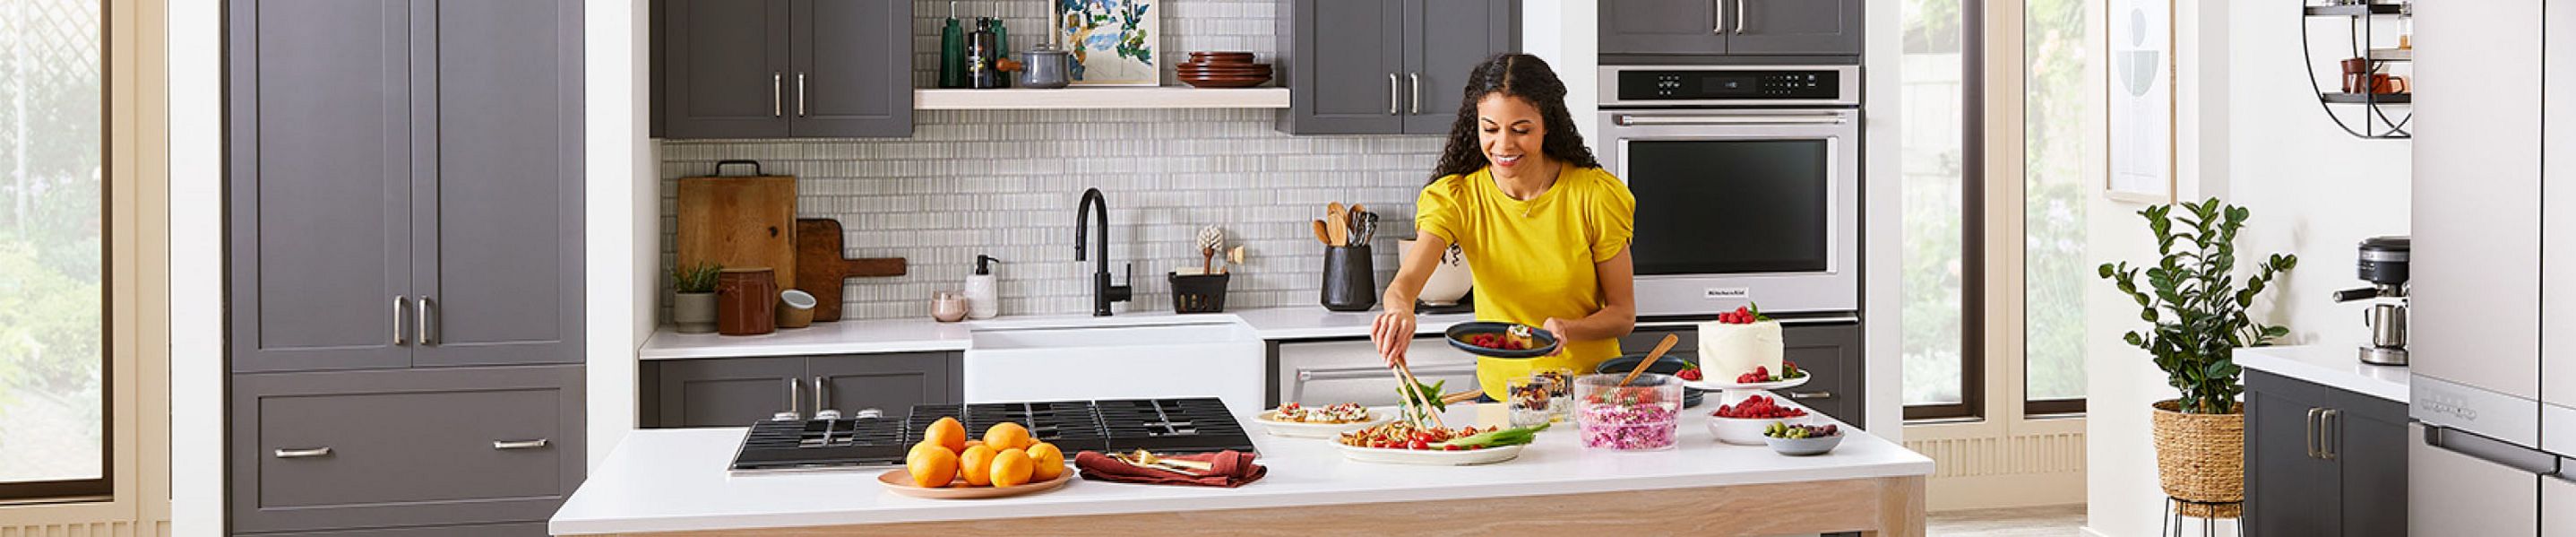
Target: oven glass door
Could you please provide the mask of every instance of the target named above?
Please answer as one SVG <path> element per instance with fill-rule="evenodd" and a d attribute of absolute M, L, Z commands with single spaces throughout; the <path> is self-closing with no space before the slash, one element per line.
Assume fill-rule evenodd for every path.
<path fill-rule="evenodd" d="M 1821 272 L 1830 269 L 1832 217 L 1833 140 L 1821 138 L 1795 139 L 1646 139 L 1622 141 L 1627 183 L 1639 202 L 1635 215 L 1634 263 L 1638 275 L 1735 274 Z"/>

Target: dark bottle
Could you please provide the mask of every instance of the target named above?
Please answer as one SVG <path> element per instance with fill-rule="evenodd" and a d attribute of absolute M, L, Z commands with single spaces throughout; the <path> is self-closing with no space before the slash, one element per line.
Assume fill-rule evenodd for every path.
<path fill-rule="evenodd" d="M 955 16 L 956 2 L 951 1 L 950 6 L 950 16 L 945 20 L 941 33 L 940 58 L 940 72 L 938 82 L 939 88 L 965 88 L 969 85 L 966 70 L 965 36 L 959 19 Z"/>
<path fill-rule="evenodd" d="M 978 89 L 999 88 L 1004 78 L 998 64 L 1001 52 L 998 36 L 992 31 L 996 19 L 986 17 L 977 19 L 975 30 L 967 34 L 967 48 L 966 69 L 970 87 Z"/>
<path fill-rule="evenodd" d="M 1004 21 L 997 16 L 992 19 L 991 29 L 994 36 L 994 43 L 995 57 L 997 61 L 1007 57 L 1011 49 L 1008 38 L 1008 32 Z M 997 74 L 997 85 L 991 87 L 1006 88 L 1011 87 L 1013 77 L 1008 71 Z"/>

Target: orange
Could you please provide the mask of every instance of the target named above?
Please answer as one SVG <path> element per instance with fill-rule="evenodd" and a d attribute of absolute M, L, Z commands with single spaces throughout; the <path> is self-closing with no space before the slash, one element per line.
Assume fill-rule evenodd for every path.
<path fill-rule="evenodd" d="M 1051 443 L 1040 442 L 1026 450 L 1034 465 L 1031 478 L 1036 481 L 1048 481 L 1057 478 L 1066 471 L 1062 451 Z"/>
<path fill-rule="evenodd" d="M 990 470 L 997 451 L 987 445 L 968 448 L 961 457 L 959 462 L 965 481 L 972 486 L 988 486 L 992 484 Z"/>
<path fill-rule="evenodd" d="M 960 467 L 957 455 L 941 446 L 924 443 L 915 447 L 907 458 L 907 470 L 916 486 L 928 488 L 944 487 L 953 481 Z"/>
<path fill-rule="evenodd" d="M 983 441 L 979 439 L 971 439 L 965 441 L 962 445 L 968 448 L 985 445 Z"/>
<path fill-rule="evenodd" d="M 1033 440 L 1028 430 L 1019 424 L 1012 422 L 1003 422 L 993 426 L 986 431 L 983 439 L 985 444 L 999 449 L 1020 448 L 1025 449 L 1032 444 Z"/>
<path fill-rule="evenodd" d="M 925 432 L 923 442 L 934 442 L 947 448 L 953 452 L 962 452 L 966 447 L 966 430 L 960 422 L 953 417 L 943 417 L 929 426 Z"/>
<path fill-rule="evenodd" d="M 1023 450 L 1015 448 L 1002 451 L 993 460 L 989 471 L 992 484 L 998 487 L 1014 486 L 1028 483 L 1033 474 L 1033 462 L 1030 456 Z"/>

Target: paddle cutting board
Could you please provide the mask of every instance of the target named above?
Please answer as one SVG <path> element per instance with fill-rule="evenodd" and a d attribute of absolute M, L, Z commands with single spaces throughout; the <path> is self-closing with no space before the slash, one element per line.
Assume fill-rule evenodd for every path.
<path fill-rule="evenodd" d="M 906 275 L 908 262 L 903 258 L 844 258 L 842 225 L 835 219 L 797 219 L 797 275 L 793 286 L 815 296 L 817 300 L 814 317 L 815 321 L 836 321 L 841 317 L 843 281 L 855 277 L 889 277 Z"/>
<path fill-rule="evenodd" d="M 797 282 L 795 219 L 796 185 L 794 176 L 753 175 L 680 178 L 676 211 L 675 252 L 680 267 L 691 267 L 703 261 L 718 263 L 727 268 L 771 267 L 779 283 Z"/>

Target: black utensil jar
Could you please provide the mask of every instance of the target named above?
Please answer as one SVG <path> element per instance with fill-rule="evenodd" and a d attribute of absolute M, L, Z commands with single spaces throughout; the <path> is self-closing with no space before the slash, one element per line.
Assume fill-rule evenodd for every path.
<path fill-rule="evenodd" d="M 1367 245 L 1329 246 L 1326 251 L 1321 292 L 1321 304 L 1330 311 L 1367 311 L 1377 304 L 1379 291 L 1375 284 L 1371 250 Z"/>

